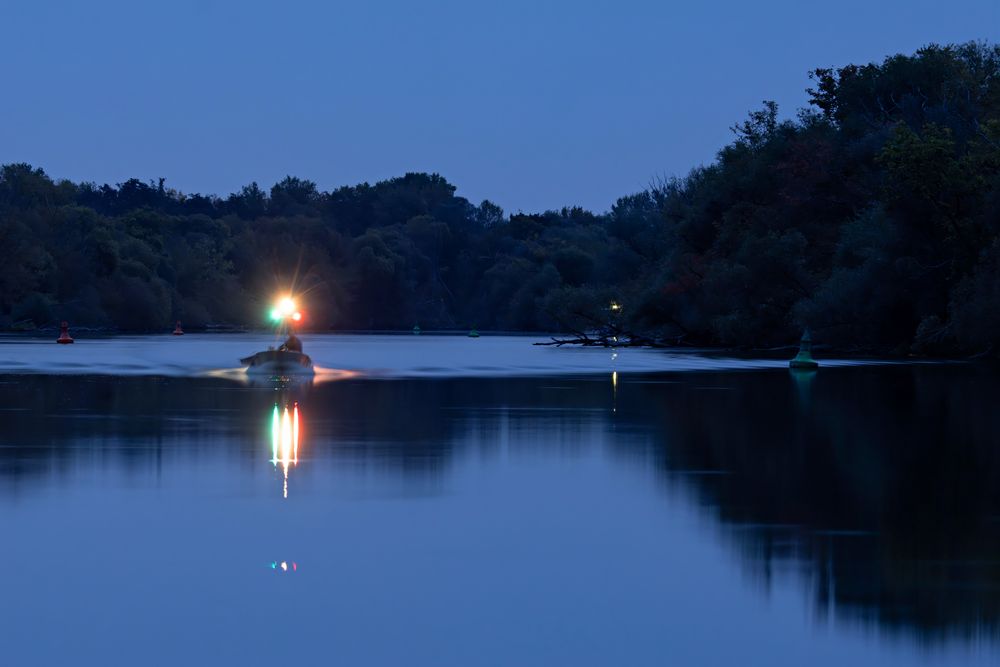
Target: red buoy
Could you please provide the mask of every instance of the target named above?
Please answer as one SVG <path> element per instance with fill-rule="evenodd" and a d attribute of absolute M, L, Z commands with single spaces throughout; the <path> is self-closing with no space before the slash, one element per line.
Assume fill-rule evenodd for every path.
<path fill-rule="evenodd" d="M 176 323 L 175 328 L 172 334 L 176 336 L 183 335 L 184 333 L 181 326 L 181 321 L 177 320 Z"/>
<path fill-rule="evenodd" d="M 69 335 L 68 328 L 68 322 L 62 321 L 60 325 L 61 329 L 60 335 L 56 342 L 60 344 L 70 344 L 74 343 L 74 339 Z"/>

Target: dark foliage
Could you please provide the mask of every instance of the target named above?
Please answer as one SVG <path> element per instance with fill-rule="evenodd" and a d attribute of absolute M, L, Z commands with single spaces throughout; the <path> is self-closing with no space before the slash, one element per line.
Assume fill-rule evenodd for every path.
<path fill-rule="evenodd" d="M 812 108 L 783 121 L 771 101 L 733 128 L 736 136 L 711 165 L 620 200 L 602 216 L 576 208 L 508 216 L 489 200 L 473 206 L 441 176 L 421 173 L 325 192 L 310 181 L 289 176 L 266 191 L 255 182 L 224 198 L 178 193 L 159 182 L 128 181 L 114 186 L 51 180 L 43 171 L 21 163 L 0 167 L 0 326 L 30 328 L 66 318 L 77 324 L 133 330 L 164 329 L 176 318 L 189 324 L 262 325 L 268 299 L 291 286 L 305 296 L 314 329 L 447 328 L 582 330 L 607 317 L 611 299 L 624 304 L 619 323 L 663 340 L 750 347 L 788 344 L 808 325 L 820 341 L 837 346 L 934 353 L 982 352 L 998 349 L 1000 314 L 1000 46 L 973 43 L 929 48 L 866 65 L 813 71 Z"/>

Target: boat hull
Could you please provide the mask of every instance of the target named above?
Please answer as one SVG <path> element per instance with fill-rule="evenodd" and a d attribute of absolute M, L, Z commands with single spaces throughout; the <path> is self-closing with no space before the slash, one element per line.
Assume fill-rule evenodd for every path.
<path fill-rule="evenodd" d="M 280 350 L 267 350 L 241 359 L 241 363 L 247 366 L 247 374 L 280 376 L 293 375 L 313 375 L 315 371 L 311 358 L 304 353 Z"/>

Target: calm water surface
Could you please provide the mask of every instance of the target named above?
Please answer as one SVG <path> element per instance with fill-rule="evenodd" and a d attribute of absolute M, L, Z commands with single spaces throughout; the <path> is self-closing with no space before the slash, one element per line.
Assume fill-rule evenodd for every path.
<path fill-rule="evenodd" d="M 996 665 L 1000 660 L 1000 384 L 996 369 L 969 365 L 847 365 L 804 375 L 777 368 L 674 361 L 594 351 L 583 374 L 438 373 L 428 377 L 359 377 L 281 389 L 238 383 L 228 376 L 132 375 L 51 374 L 43 362 L 0 378 L 0 663 L 8 665 Z M 497 369 L 508 362 L 497 352 L 478 363 Z M 114 358 L 114 341 L 104 341 L 96 358 Z M 1 346 L 0 359 L 18 357 L 13 342 Z"/>

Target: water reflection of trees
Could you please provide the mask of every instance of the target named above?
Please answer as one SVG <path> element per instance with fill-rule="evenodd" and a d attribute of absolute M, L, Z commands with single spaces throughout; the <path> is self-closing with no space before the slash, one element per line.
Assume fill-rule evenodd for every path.
<path fill-rule="evenodd" d="M 1000 391 L 1000 380 L 990 371 L 962 366 L 823 369 L 815 376 L 793 376 L 786 372 L 679 374 L 655 383 L 620 377 L 615 415 L 608 379 L 484 379 L 338 382 L 283 392 L 237 386 L 218 379 L 80 378 L 27 376 L 0 383 L 4 425 L 0 459 L 0 492 L 27 477 L 56 474 L 86 461 L 113 461 L 128 469 L 156 467 L 180 457 L 225 456 L 270 466 L 270 418 L 276 400 L 300 401 L 308 465 L 368 465 L 406 476 L 438 475 L 466 450 L 529 447 L 572 454 L 588 442 L 595 426 L 615 430 L 610 446 L 627 459 L 655 462 L 670 486 L 688 488 L 714 518 L 746 568 L 766 583 L 775 571 L 797 570 L 819 609 L 878 623 L 881 628 L 913 631 L 930 640 L 952 635 L 997 635 L 1000 630 L 1000 416 L 993 408 Z"/>
<path fill-rule="evenodd" d="M 0 450 L 0 475 L 19 476 L 70 467 L 82 458 L 100 456 L 127 467 L 141 467 L 166 455 L 175 457 L 226 456 L 256 459 L 261 452 L 270 453 L 272 409 L 276 403 L 303 400 L 303 421 L 312 445 L 323 448 L 330 456 L 364 456 L 376 450 L 358 445 L 364 441 L 389 444 L 378 448 L 378 455 L 392 465 L 433 469 L 444 461 L 451 439 L 447 424 L 386 395 L 389 384 L 349 383 L 353 390 L 329 385 L 314 387 L 292 387 L 280 390 L 264 387 L 246 387 L 214 379 L 22 376 L 14 382 L 0 384 L 0 398 L 6 406 L 17 406 L 6 413 L 4 446 Z"/>
<path fill-rule="evenodd" d="M 766 581 L 777 568 L 802 572 L 821 611 L 832 604 L 839 613 L 860 620 L 877 620 L 883 629 L 915 629 L 927 641 L 951 635 L 1000 635 L 1000 414 L 993 408 L 1000 393 L 1000 380 L 992 370 L 930 366 L 839 370 L 827 369 L 814 376 L 797 376 L 782 372 L 704 376 L 677 384 L 650 385 L 645 393 L 656 409 L 640 408 L 659 415 L 657 456 L 667 477 L 686 479 L 702 504 L 715 514 L 747 568 Z M 692 469 L 726 472 L 718 475 L 686 475 Z M 632 403 L 631 416 L 644 420 Z"/>
<path fill-rule="evenodd" d="M 157 464 L 165 457 L 216 457 L 222 455 L 258 460 L 262 451 L 270 455 L 273 405 L 298 401 L 301 407 L 307 456 L 331 460 L 370 463 L 406 474 L 436 473 L 449 464 L 455 448 L 471 435 L 484 448 L 498 437 L 498 405 L 516 411 L 512 421 L 523 429 L 542 422 L 565 441 L 573 442 L 582 427 L 578 408 L 589 401 L 578 392 L 555 391 L 539 380 L 415 380 L 334 382 L 310 387 L 248 387 L 217 379 L 176 378 L 39 376 L 28 375 L 0 382 L 0 405 L 6 406 L 3 443 L 0 447 L 0 477 L 18 477 L 67 469 L 80 460 L 98 458 L 135 469 Z M 565 410 L 547 411 L 533 419 L 517 410 L 561 407 Z M 595 386 L 591 405 L 599 405 L 605 391 Z"/>

